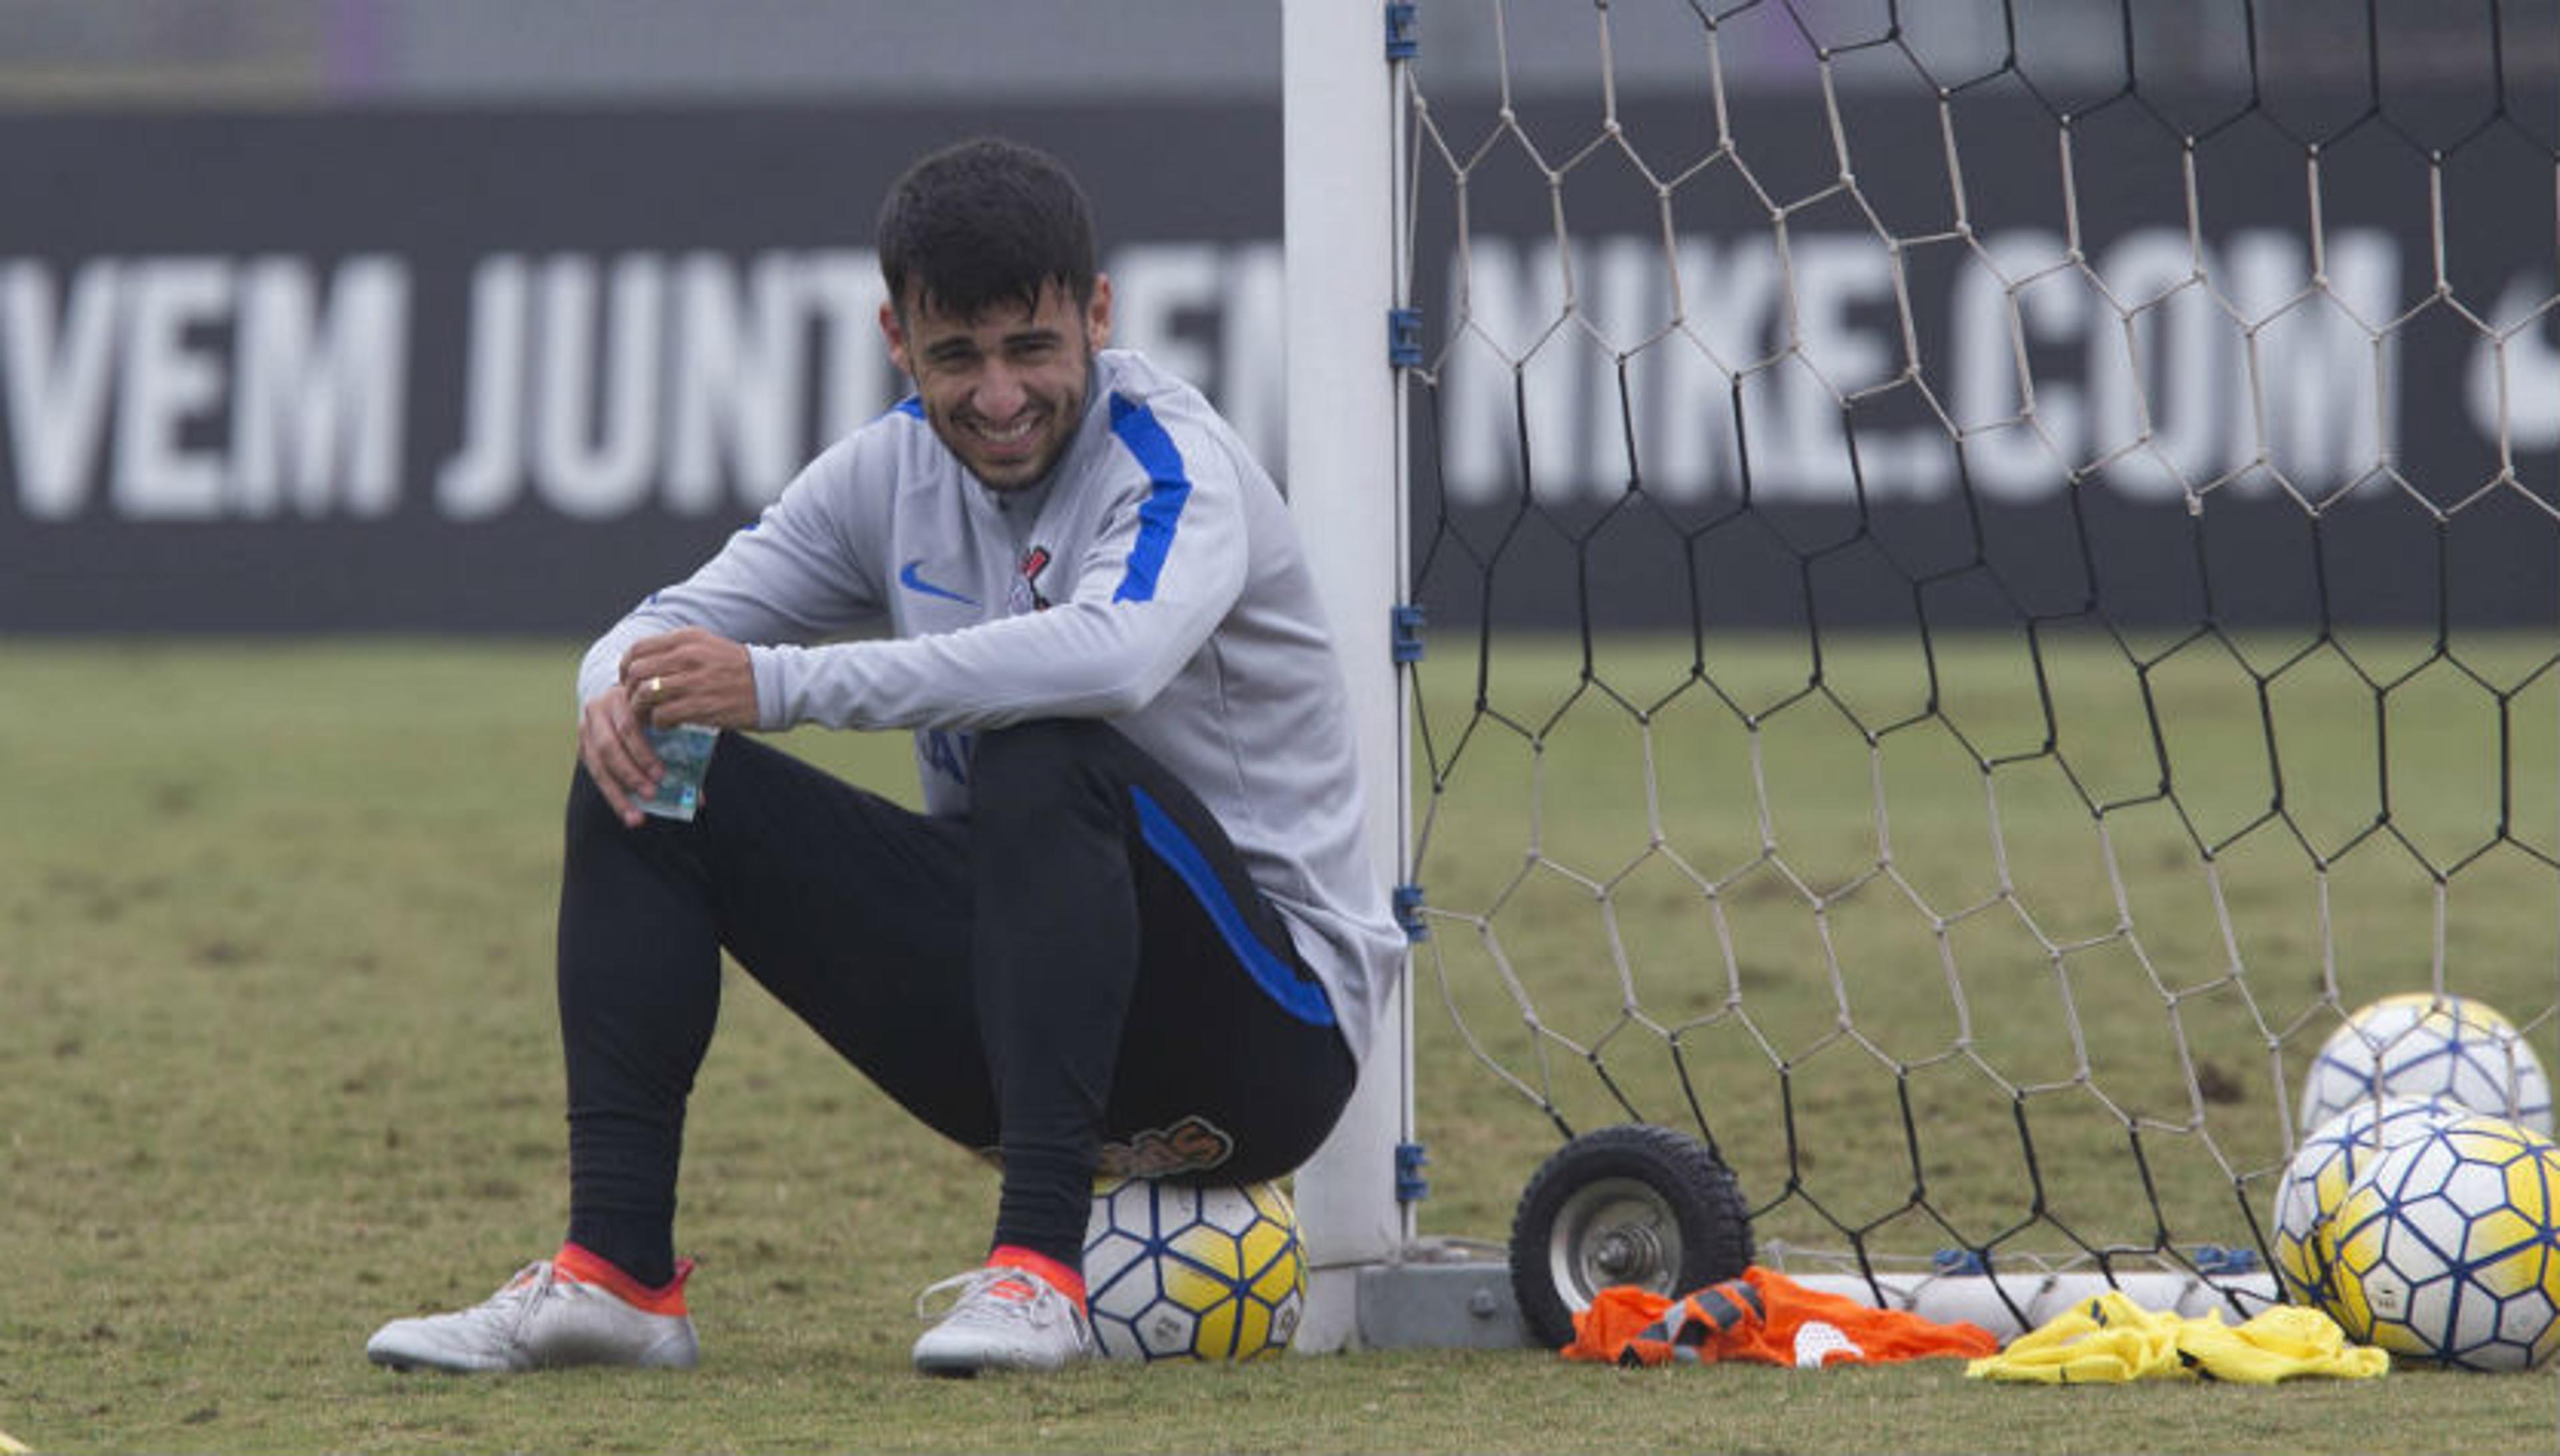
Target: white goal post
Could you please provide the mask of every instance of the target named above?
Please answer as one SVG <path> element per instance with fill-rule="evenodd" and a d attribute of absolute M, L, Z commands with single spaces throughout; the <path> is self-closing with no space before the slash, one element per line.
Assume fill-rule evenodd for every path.
<path fill-rule="evenodd" d="M 1390 611 L 1402 599 L 1404 543 L 1401 526 L 1402 444 L 1395 383 L 1384 345 L 1393 289 L 1396 105 L 1376 0 L 1287 0 L 1283 7 L 1284 140 L 1287 442 L 1290 503 L 1307 541 L 1324 544 L 1309 554 L 1348 675 L 1366 794 L 1368 844 L 1374 864 L 1395 867 L 1404 859 L 1404 710 L 1389 638 Z M 1413 1236 L 1413 1218 L 1395 1195 L 1394 1159 L 1411 1123 L 1411 981 L 1406 977 L 1388 1010 L 1362 1082 L 1332 1139 L 1296 1179 L 1300 1219 L 1313 1258 L 1307 1311 L 1295 1348 L 1323 1353 L 1359 1342 L 1359 1271 L 1397 1262 Z"/>
<path fill-rule="evenodd" d="M 2129 0 L 1282 0 L 1287 488 L 1349 676 L 1373 854 L 1416 946 L 1350 1110 L 1294 1186 L 1311 1275 L 1297 1350 L 1520 1344 L 1527 1334 L 1501 1246 L 1422 1232 L 1423 1141 L 1473 1076 L 1505 1160 L 1618 1121 L 1688 1131 L 1740 1176 L 1762 1262 L 1824 1290 L 2013 1333 L 2110 1286 L 2157 1310 L 2244 1312 L 2288 1298 L 2278 1217 L 2327 1048 L 2383 996 L 2480 997 L 2504 1013 L 2509 1077 L 2560 1033 L 2560 16 L 2481 0 L 2463 27 L 2369 7 L 2348 27 L 2253 0 L 2214 7 L 2232 55 L 2178 43 L 2205 9 Z"/>

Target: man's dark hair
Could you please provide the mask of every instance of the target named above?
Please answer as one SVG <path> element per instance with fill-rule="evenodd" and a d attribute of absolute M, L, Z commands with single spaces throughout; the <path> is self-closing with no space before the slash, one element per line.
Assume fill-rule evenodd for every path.
<path fill-rule="evenodd" d="M 892 186 L 882 208 L 878 231 L 879 257 L 891 304 L 904 313 L 910 281 L 918 287 L 915 302 L 956 318 L 975 319 L 993 305 L 1017 302 L 1034 309 L 1044 286 L 1053 279 L 1066 289 L 1080 308 L 1090 302 L 1097 269 L 1091 213 L 1082 191 L 1061 163 L 1044 152 L 998 138 L 981 138 L 959 143 L 919 158 Z"/>

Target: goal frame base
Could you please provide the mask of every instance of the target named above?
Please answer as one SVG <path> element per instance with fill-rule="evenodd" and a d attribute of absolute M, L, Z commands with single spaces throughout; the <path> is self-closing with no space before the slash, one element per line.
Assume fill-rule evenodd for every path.
<path fill-rule="evenodd" d="M 1971 1322 L 2006 1342 L 2111 1289 L 2121 1292 L 2147 1310 L 2196 1319 L 2218 1309 L 2227 1319 L 2286 1301 L 2275 1277 L 2263 1269 L 2209 1277 L 2185 1270 L 2145 1270 L 2114 1273 L 2042 1270 L 1999 1275 L 1878 1271 L 1871 1284 L 1864 1274 L 1779 1269 L 1808 1289 L 1944 1323 Z M 1427 1239 L 1416 1240 L 1391 1261 L 1326 1271 L 1349 1279 L 1353 1310 L 1350 1349 L 1509 1349 L 1533 1347 L 1512 1283 L 1509 1264 L 1478 1241 Z"/>

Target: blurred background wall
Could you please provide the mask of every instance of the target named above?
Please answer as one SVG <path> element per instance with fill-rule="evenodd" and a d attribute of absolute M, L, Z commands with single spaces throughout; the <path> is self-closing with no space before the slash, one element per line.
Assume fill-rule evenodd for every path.
<path fill-rule="evenodd" d="M 1279 3 L 1261 0 L 0 0 L 0 631 L 584 631 L 698 560 L 778 491 L 803 459 L 901 391 L 879 350 L 870 226 L 880 190 L 917 151 L 976 131 L 1008 131 L 1066 155 L 1094 194 L 1122 306 L 1119 336 L 1200 382 L 1282 478 Z M 2393 0 L 2371 46 L 2360 9 L 2319 0 L 2030 0 L 2024 4 L 1616 0 L 1605 32 L 1582 0 L 1423 0 L 1414 17 L 1423 75 L 1453 134 L 1486 136 L 1504 99 L 1540 139 L 1591 135 L 1604 61 L 1632 137 L 1666 155 L 1711 148 L 1717 84 L 1764 179 L 1811 197 L 1834 169 L 1816 58 L 1831 53 L 1871 200 L 1941 208 L 1935 90 L 1950 87 L 1985 120 L 1965 140 L 1982 225 L 2055 233 L 2054 116 L 2113 103 L 2127 178 L 2174 172 L 2177 127 L 2247 114 L 2207 145 L 2208 246 L 2308 277 L 2301 138 L 2349 137 L 2371 162 L 2333 170 L 2323 205 L 2340 254 L 2384 303 L 2425 292 L 2432 263 L 2422 153 L 2440 135 L 2468 149 L 2452 174 L 2466 287 L 2484 301 L 2550 296 L 2552 81 L 2560 69 L 2560 4 Z M 1546 197 L 1537 177 L 1498 155 L 1479 188 L 1477 308 L 1552 310 Z M 1571 530 L 1623 488 L 1614 400 L 1584 397 L 1538 439 L 1537 499 Z M 2313 410 L 2286 423 L 2318 476 L 2345 441 L 2400 443 L 2466 481 L 2494 468 L 2500 442 L 2451 411 L 2376 423 Z M 1955 457 L 1925 416 L 1869 412 L 1870 485 L 1920 511 L 1953 498 Z M 1759 445 L 1763 500 L 1822 534 L 1852 509 L 1848 470 L 1778 433 Z M 1656 499 L 1705 511 L 1738 487 L 1676 399 L 1649 414 Z M 1492 428 L 1436 446 L 1443 509 L 1492 521 L 1529 486 Z M 2094 223 L 2126 236 L 2184 224 L 2175 190 L 2119 188 L 2107 127 L 2089 126 L 2077 182 Z M 1603 276 L 1657 226 L 1651 194 L 1624 181 L 1573 184 L 1571 228 Z M 1455 314 L 1444 198 L 1426 200 L 1415 295 L 1437 330 Z M 1891 307 L 1858 272 L 1839 299 L 1840 336 L 1892 350 Z M 1800 243 L 1831 239 L 1851 271 L 1883 256 L 1845 208 L 1800 217 Z M 1732 259 L 1767 219 L 1702 209 L 1680 225 Z M 2128 530 L 2180 529 L 2172 491 L 2127 476 Z M 2409 330 L 2407 369 L 2463 372 L 2471 340 Z M 2509 439 L 2546 490 L 2557 423 L 2529 410 Z M 1948 336 L 1963 285 L 1918 270 L 1920 325 Z M 1444 380 L 1452 408 L 1506 407 L 1500 368 Z M 2013 482 L 2003 506 L 2058 520 L 2059 474 Z M 2270 614 L 2313 610 L 2300 584 L 2241 573 Z M 1775 336 L 1794 325 L 1766 287 L 1727 310 Z M 2480 516 L 2485 579 L 2512 577 L 2493 552 L 2521 538 Z M 1648 625 L 1682 608 L 1672 596 L 1630 598 L 1623 624 Z M 2060 380 L 2086 375 L 2077 333 L 2053 343 Z M 2339 333 L 2296 350 L 2308 369 L 2337 353 Z M 2359 123 L 2383 96 L 2402 135 Z M 1737 566 L 1736 601 L 1773 599 Z M 2498 105 L 2525 122 L 2469 135 Z M 1525 618 L 1570 611 L 1530 594 Z M 2211 437 L 2238 441 L 2235 404 Z"/>
<path fill-rule="evenodd" d="M 0 0 L 0 101 L 13 105 L 390 105 L 450 102 L 765 99 L 969 101 L 1145 96 L 1278 97 L 1279 0 Z M 2044 78 L 2114 84 L 2122 77 L 2129 22 L 2147 75 L 2163 81 L 2242 77 L 2249 67 L 2252 24 L 2281 75 L 2362 80 L 2368 63 L 2359 10 L 2322 0 L 2271 0 L 2252 9 L 2233 0 L 2136 0 L 2129 18 L 2119 0 L 2024 0 L 2006 17 L 1998 6 L 1905 1 L 1896 17 L 1925 53 L 1991 55 L 2014 38 L 2021 62 Z M 1422 0 L 1415 23 L 1439 83 L 1491 81 L 1506 50 L 1514 82 L 1532 93 L 1588 85 L 1596 25 L 1582 0 L 1513 0 L 1497 33 L 1481 0 Z M 1619 84 L 1638 90 L 1690 87 L 1697 77 L 1696 10 L 1721 15 L 1748 7 L 1670 0 L 1620 1 L 1613 12 Z M 2387 7 L 2395 69 L 2474 76 L 2482 7 L 2474 0 L 2393 0 Z M 1800 87 L 1813 78 L 1809 52 L 1775 28 L 1741 27 L 1736 84 Z M 2560 69 L 2560 19 L 2547 4 L 2507 5 L 2500 12 L 2521 81 Z M 1873 34 L 1887 17 L 1881 0 L 1801 0 L 1783 8 L 1817 34 Z"/>

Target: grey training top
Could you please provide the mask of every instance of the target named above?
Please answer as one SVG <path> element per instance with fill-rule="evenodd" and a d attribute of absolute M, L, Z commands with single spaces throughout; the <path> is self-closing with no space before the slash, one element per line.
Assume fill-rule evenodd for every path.
<path fill-rule="evenodd" d="M 966 815 L 971 732 L 1049 716 L 1105 719 L 1184 780 L 1217 818 L 1330 995 L 1350 1050 L 1362 1060 L 1406 947 L 1362 841 L 1361 791 L 1343 680 L 1293 523 L 1275 486 L 1201 395 L 1130 351 L 1100 352 L 1084 417 L 1046 480 L 1011 495 L 987 490 L 934 435 L 913 398 L 828 448 L 688 580 L 653 594 L 589 648 L 578 675 L 580 703 L 613 686 L 623 652 L 641 637 L 693 624 L 749 645 L 761 728 L 911 728 L 928 813 Z M 886 621 L 889 636 L 833 641 Z"/>

